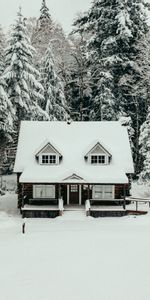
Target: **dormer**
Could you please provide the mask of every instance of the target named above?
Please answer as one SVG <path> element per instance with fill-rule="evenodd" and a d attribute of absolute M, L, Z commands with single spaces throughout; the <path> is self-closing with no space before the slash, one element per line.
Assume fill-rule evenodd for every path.
<path fill-rule="evenodd" d="M 49 142 L 48 142 L 38 150 L 36 154 L 36 157 L 40 165 L 59 165 L 60 161 L 60 160 L 62 157 L 61 153 Z"/>
<path fill-rule="evenodd" d="M 98 141 L 87 153 L 85 156 L 85 158 L 89 164 L 94 165 L 108 165 L 110 163 L 112 155 L 111 157 L 111 155 Z"/>

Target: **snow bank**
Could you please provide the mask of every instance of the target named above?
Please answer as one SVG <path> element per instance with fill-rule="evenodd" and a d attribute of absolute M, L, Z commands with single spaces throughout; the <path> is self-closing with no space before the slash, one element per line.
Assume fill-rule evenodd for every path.
<path fill-rule="evenodd" d="M 146 198 L 150 199 L 150 185 L 146 184 L 141 184 L 136 181 L 137 182 L 133 182 L 132 184 L 131 193 L 132 197 L 143 198 L 145 199 Z"/>

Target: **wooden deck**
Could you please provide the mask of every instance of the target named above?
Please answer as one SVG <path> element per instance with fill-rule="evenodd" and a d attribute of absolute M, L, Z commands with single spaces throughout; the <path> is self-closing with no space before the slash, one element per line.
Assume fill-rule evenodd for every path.
<path fill-rule="evenodd" d="M 60 211 L 58 206 L 53 205 L 49 206 L 40 206 L 30 205 L 26 205 L 21 209 L 22 217 L 25 218 L 55 218 L 60 215 Z"/>
<path fill-rule="evenodd" d="M 70 211 L 71 212 L 85 212 L 86 215 L 89 216 L 96 218 L 101 217 L 121 217 L 129 215 L 143 215 L 148 213 L 149 209 L 149 201 L 141 200 L 141 205 L 139 202 L 137 206 L 137 202 L 133 200 L 129 202 L 131 204 L 127 204 L 124 208 L 122 205 L 116 205 L 118 204 L 112 205 L 99 205 L 98 202 L 96 206 L 92 201 L 88 200 L 86 201 L 85 206 L 81 205 L 63 205 L 63 200 L 61 199 L 60 198 L 57 204 L 45 205 L 37 205 L 33 204 L 29 205 L 29 204 L 24 206 L 21 210 L 22 216 L 24 218 L 54 218 L 62 215 Z M 138 200 L 140 203 L 139 199 Z"/>

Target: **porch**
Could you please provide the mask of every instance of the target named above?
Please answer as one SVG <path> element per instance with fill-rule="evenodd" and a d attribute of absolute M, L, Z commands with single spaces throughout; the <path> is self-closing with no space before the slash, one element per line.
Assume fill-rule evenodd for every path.
<path fill-rule="evenodd" d="M 127 196 L 129 191 L 128 185 L 115 185 L 111 184 L 107 185 L 95 184 L 82 184 L 72 183 L 62 184 L 58 184 L 47 184 L 43 185 L 39 184 L 26 184 L 23 186 L 22 195 L 21 212 L 23 217 L 37 217 L 54 218 L 58 216 L 62 216 L 64 214 L 68 211 L 82 211 L 86 216 L 99 217 L 119 217 L 124 216 L 128 214 L 134 214 L 145 213 L 139 210 L 136 203 L 136 205 L 134 208 L 129 205 L 133 199 Z"/>
<path fill-rule="evenodd" d="M 87 199 L 90 199 L 92 205 L 112 205 L 116 206 L 116 205 L 120 204 L 125 208 L 125 201 L 126 197 L 129 193 L 129 189 L 128 185 L 118 184 L 84 184 L 73 182 L 75 183 L 57 184 L 22 184 L 22 191 L 20 197 L 20 208 L 24 207 L 24 205 L 52 205 L 57 206 L 60 198 L 62 198 L 65 206 L 84 206 Z"/>

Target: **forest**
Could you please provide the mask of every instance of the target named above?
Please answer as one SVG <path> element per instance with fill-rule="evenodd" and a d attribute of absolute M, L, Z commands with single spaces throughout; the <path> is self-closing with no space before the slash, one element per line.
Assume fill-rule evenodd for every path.
<path fill-rule="evenodd" d="M 23 14 L 23 10 L 19 7 L 16 19 L 7 32 L 0 25 L 0 172 L 8 173 L 12 171 L 17 144 L 20 121 L 25 120 L 64 121 L 69 119 L 73 121 L 120 121 L 122 125 L 127 127 L 131 144 L 135 168 L 135 176 L 140 181 L 145 183 L 150 182 L 150 24 L 149 20 L 150 12 L 150 5 L 144 0 L 96 0 L 92 2 L 88 11 L 78 14 L 72 25 L 72 31 L 66 35 L 61 25 L 54 21 L 46 2 L 43 0 L 39 9 L 39 18 L 26 18 Z"/>

